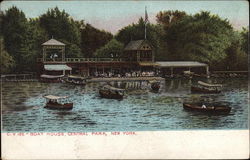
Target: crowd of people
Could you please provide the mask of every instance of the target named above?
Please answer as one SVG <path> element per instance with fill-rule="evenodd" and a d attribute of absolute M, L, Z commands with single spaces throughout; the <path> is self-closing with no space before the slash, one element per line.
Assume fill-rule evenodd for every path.
<path fill-rule="evenodd" d="M 105 78 L 114 77 L 149 77 L 158 76 L 159 74 L 159 72 L 151 71 L 133 71 L 131 72 L 123 72 L 119 73 L 105 72 L 96 72 L 94 73 L 94 77 L 107 77 Z"/>

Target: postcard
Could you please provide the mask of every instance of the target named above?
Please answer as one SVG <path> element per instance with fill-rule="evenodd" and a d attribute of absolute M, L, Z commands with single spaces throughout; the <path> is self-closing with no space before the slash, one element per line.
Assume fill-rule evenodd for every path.
<path fill-rule="evenodd" d="M 1 29 L 0 33 L 1 49 L 1 125 L 2 159 L 188 159 L 242 159 L 249 158 L 249 74 L 248 67 L 249 59 L 248 54 L 249 38 L 249 3 L 244 1 L 111 1 L 2 1 L 1 6 Z"/>

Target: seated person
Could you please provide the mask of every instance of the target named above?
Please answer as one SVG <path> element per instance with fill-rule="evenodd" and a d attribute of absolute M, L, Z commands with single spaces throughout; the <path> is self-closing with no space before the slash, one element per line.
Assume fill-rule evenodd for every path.
<path fill-rule="evenodd" d="M 203 104 L 201 108 L 205 108 L 207 107 Z"/>

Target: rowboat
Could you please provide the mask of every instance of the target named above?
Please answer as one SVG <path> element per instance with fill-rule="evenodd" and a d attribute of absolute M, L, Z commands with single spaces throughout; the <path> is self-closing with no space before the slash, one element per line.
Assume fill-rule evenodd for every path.
<path fill-rule="evenodd" d="M 193 104 L 183 103 L 183 107 L 185 110 L 196 111 L 206 113 L 213 113 L 226 114 L 230 112 L 231 111 L 231 107 L 227 106 L 228 105 L 216 104 L 207 104 L 199 103 Z"/>
<path fill-rule="evenodd" d="M 160 87 L 160 82 L 158 81 L 152 80 L 154 81 L 149 81 L 149 82 L 151 85 L 151 89 L 154 91 L 159 91 Z"/>
<path fill-rule="evenodd" d="M 71 75 L 67 77 L 65 81 L 72 84 L 79 85 L 85 85 L 86 83 L 86 78 L 82 77 L 74 76 Z"/>
<path fill-rule="evenodd" d="M 196 93 L 220 93 L 222 88 L 222 85 L 220 84 L 211 84 L 200 81 L 198 81 L 198 85 L 192 85 L 191 88 L 191 92 Z"/>
<path fill-rule="evenodd" d="M 63 103 L 58 101 L 63 101 L 67 100 L 65 99 L 69 97 L 65 96 L 57 96 L 51 95 L 47 95 L 43 97 L 46 99 L 46 104 L 44 108 L 54 109 L 63 110 L 71 110 L 73 107 L 73 103 Z"/>
<path fill-rule="evenodd" d="M 113 99 L 123 99 L 124 93 L 124 89 L 116 88 L 109 85 L 104 85 L 99 91 L 99 93 L 102 98 Z"/>

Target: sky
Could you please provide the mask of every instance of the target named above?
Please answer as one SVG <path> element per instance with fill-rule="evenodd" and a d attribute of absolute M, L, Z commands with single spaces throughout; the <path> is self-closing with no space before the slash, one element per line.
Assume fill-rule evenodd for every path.
<path fill-rule="evenodd" d="M 172 10 L 177 10 L 184 11 L 189 14 L 195 14 L 201 11 L 209 11 L 213 14 L 219 15 L 222 19 L 228 19 L 235 29 L 239 30 L 243 27 L 249 26 L 249 5 L 248 1 L 242 0 L 214 1 L 199 1 L 195 0 L 183 1 L 163 1 L 165 0 L 157 1 L 150 0 L 144 1 L 140 0 L 122 1 L 100 1 L 88 1 L 84 0 L 80 1 L 71 1 L 67 0 L 61 1 L 37 1 L 22 1 L 3 1 L 1 4 L 1 11 L 5 11 L 9 8 L 13 6 L 17 7 L 24 12 L 27 18 L 32 18 L 37 17 L 41 15 L 46 12 L 49 8 L 53 8 L 57 6 L 61 10 L 65 10 L 72 17 L 76 20 L 83 20 L 87 23 L 91 23 L 94 27 L 108 31 L 114 34 L 124 27 L 130 24 L 137 22 L 140 17 L 144 17 L 145 11 L 145 6 L 147 6 L 147 11 L 150 23 L 156 23 L 156 16 L 159 11 Z"/>

